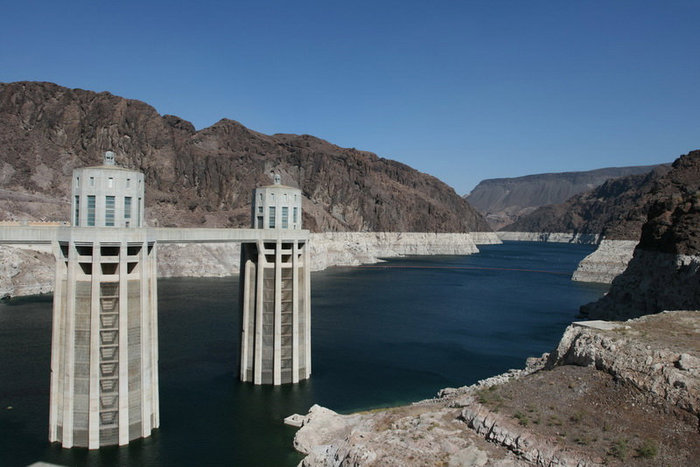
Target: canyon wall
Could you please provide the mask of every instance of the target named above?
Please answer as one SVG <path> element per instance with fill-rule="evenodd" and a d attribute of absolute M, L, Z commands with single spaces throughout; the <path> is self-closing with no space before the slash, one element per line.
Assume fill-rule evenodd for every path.
<path fill-rule="evenodd" d="M 649 194 L 650 199 L 647 204 L 647 219 L 641 229 L 641 238 L 625 271 L 613 280 L 609 293 L 596 302 L 581 307 L 582 316 L 594 319 L 626 319 L 671 309 L 700 309 L 700 151 L 693 151 L 676 160 L 669 172 L 657 180 Z"/>
<path fill-rule="evenodd" d="M 648 173 L 657 166 L 637 166 L 635 167 L 605 168 L 588 171 L 538 174 L 512 178 L 487 179 L 480 182 L 465 198 L 484 215 L 492 228 L 499 229 L 514 222 L 542 206 L 564 202 L 573 196 L 590 190 L 599 186 L 609 179 L 635 174 Z"/>

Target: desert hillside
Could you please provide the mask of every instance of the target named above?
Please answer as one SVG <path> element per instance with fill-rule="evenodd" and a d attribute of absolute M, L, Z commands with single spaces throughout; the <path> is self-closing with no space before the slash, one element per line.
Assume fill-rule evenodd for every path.
<path fill-rule="evenodd" d="M 249 225 L 250 193 L 255 186 L 271 183 L 271 172 L 279 173 L 284 184 L 300 187 L 304 192 L 304 226 L 314 231 L 382 231 L 459 232 L 491 230 L 480 214 L 443 182 L 395 161 L 378 157 L 372 153 L 339 147 L 313 136 L 284 134 L 266 135 L 251 130 L 232 120 L 224 119 L 210 127 L 197 131 L 192 124 L 172 115 L 161 115 L 146 103 L 115 96 L 107 92 L 98 93 L 40 82 L 0 83 L 0 220 L 68 220 L 68 195 L 71 171 L 76 167 L 100 164 L 103 150 L 116 151 L 118 164 L 143 171 L 146 177 L 149 223 L 164 226 L 200 226 L 241 227 Z"/>

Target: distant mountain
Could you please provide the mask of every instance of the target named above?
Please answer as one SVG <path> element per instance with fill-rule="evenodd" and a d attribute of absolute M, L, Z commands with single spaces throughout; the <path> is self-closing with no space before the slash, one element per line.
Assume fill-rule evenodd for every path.
<path fill-rule="evenodd" d="M 491 230 L 480 214 L 443 182 L 398 162 L 378 157 L 372 153 L 339 147 L 313 136 L 284 134 L 266 135 L 248 129 L 235 121 L 225 119 L 197 132 L 191 123 L 170 115 L 160 116 L 154 108 L 142 102 L 118 97 L 106 92 L 99 93 L 38 82 L 0 83 L 0 219 L 35 219 L 68 220 L 70 175 L 73 168 L 99 164 L 104 150 L 115 150 L 119 165 L 144 171 L 147 185 L 146 199 L 149 221 L 164 226 L 204 226 L 243 227 L 249 225 L 251 191 L 258 185 L 271 183 L 271 172 L 279 173 L 284 184 L 300 187 L 303 193 L 304 227 L 316 231 L 401 231 L 458 232 Z"/>
<path fill-rule="evenodd" d="M 537 232 L 566 232 L 584 234 L 600 234 L 609 239 L 626 240 L 639 240 L 642 225 L 646 222 L 648 209 L 654 188 L 659 179 L 670 170 L 669 166 L 663 165 L 646 174 L 632 175 L 609 180 L 593 190 L 577 195 L 563 203 L 543 206 L 500 229 L 506 231 Z"/>
<path fill-rule="evenodd" d="M 561 203 L 573 196 L 590 190 L 602 184 L 607 180 L 627 175 L 648 173 L 657 166 L 634 166 L 632 167 L 621 167 L 605 168 L 581 172 L 571 172 L 539 174 L 513 178 L 486 179 L 480 182 L 469 195 L 465 196 L 468 202 L 486 216 L 486 220 L 496 230 L 514 222 L 524 215 L 528 214 L 541 206 L 552 204 Z"/>

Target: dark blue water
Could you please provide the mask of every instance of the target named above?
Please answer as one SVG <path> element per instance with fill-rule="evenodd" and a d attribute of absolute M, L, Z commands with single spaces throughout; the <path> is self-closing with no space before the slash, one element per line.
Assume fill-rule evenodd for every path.
<path fill-rule="evenodd" d="M 418 257 L 390 260 L 379 268 L 335 268 L 312 274 L 312 378 L 307 382 L 279 387 L 257 387 L 237 381 L 238 341 L 237 278 L 211 279 L 172 279 L 159 281 L 161 427 L 152 437 L 121 448 L 110 448 L 91 452 L 84 449 L 65 450 L 47 443 L 51 308 L 51 297 L 27 297 L 0 304 L 0 466 L 28 465 L 39 460 L 64 465 L 124 466 L 129 465 L 174 466 L 210 465 L 263 466 L 295 465 L 301 457 L 291 449 L 294 430 L 281 424 L 282 418 L 294 412 L 305 413 L 314 402 L 342 412 L 399 404 L 433 396 L 441 387 L 465 385 L 514 367 L 522 367 L 526 357 L 551 350 L 581 305 L 602 296 L 606 287 L 571 282 L 570 277 L 578 262 L 593 249 L 587 246 L 532 243 L 508 243 L 498 246 L 482 246 L 478 255 Z"/>

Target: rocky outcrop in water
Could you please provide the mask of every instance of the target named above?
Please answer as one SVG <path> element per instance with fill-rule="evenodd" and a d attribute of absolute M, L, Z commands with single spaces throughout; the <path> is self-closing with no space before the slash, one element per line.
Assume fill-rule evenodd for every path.
<path fill-rule="evenodd" d="M 590 190 L 599 186 L 609 179 L 630 175 L 648 173 L 657 166 L 638 166 L 636 167 L 606 168 L 582 172 L 572 172 L 539 174 L 513 178 L 504 178 L 483 180 L 465 198 L 484 215 L 491 226 L 495 229 L 499 229 L 518 220 L 541 206 L 562 203 L 573 196 Z M 565 230 L 548 230 L 553 233 Z"/>
<path fill-rule="evenodd" d="M 595 251 L 584 258 L 579 264 L 572 276 L 572 280 L 583 282 L 592 282 L 609 284 L 627 268 L 628 264 L 632 258 L 637 242 L 628 240 L 602 240 Z"/>
<path fill-rule="evenodd" d="M 641 230 L 641 239 L 626 270 L 613 281 L 609 293 L 598 301 L 581 307 L 581 315 L 595 319 L 626 319 L 659 312 L 665 309 L 700 309 L 700 151 L 694 151 L 674 161 L 672 170 L 657 180 L 649 195 L 648 218 Z"/>
<path fill-rule="evenodd" d="M 295 437 L 295 448 L 307 455 L 300 465 L 308 467 L 327 466 L 433 465 L 488 466 L 603 466 L 691 465 L 700 455 L 700 441 L 696 435 L 700 413 L 700 311 L 679 311 L 660 314 L 622 323 L 596 322 L 577 323 L 567 328 L 557 348 L 539 359 L 529 359 L 525 370 L 514 370 L 467 387 L 443 389 L 437 397 L 408 406 L 342 415 L 315 405 L 307 415 L 294 417 L 293 422 L 302 426 Z"/>
<path fill-rule="evenodd" d="M 272 171 L 279 174 L 284 184 L 301 188 L 303 195 L 303 224 L 313 231 L 463 232 L 491 230 L 480 214 L 443 182 L 400 163 L 351 148 L 342 148 L 309 135 L 266 135 L 253 131 L 234 121 L 226 119 L 197 132 L 191 123 L 170 115 L 161 116 L 148 104 L 112 95 L 62 87 L 49 82 L 0 83 L 0 220 L 35 219 L 65 220 L 69 218 L 68 198 L 72 168 L 99 164 L 102 151 L 114 150 L 119 164 L 145 173 L 148 225 L 191 227 L 248 227 L 250 218 L 250 194 L 256 186 L 269 184 Z"/>

